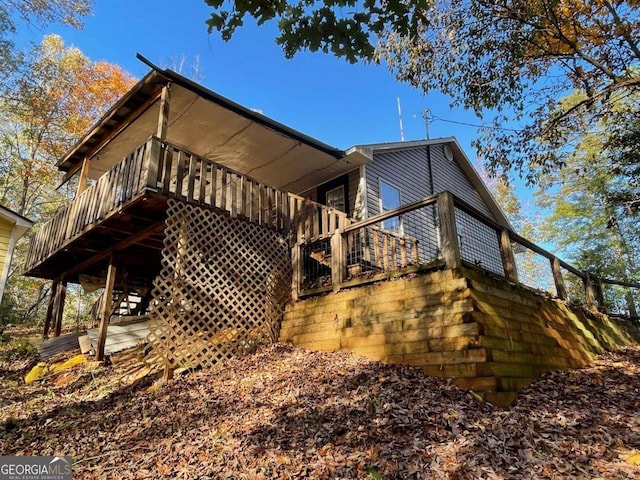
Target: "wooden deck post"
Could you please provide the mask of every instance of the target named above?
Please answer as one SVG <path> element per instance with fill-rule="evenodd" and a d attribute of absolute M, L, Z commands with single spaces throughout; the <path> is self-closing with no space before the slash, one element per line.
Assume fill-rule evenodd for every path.
<path fill-rule="evenodd" d="M 508 230 L 504 229 L 500 232 L 499 244 L 500 242 L 500 249 L 505 275 L 507 279 L 514 282 L 518 282 L 517 266 L 515 260 L 510 237 Z"/>
<path fill-rule="evenodd" d="M 86 190 L 87 186 L 88 176 L 90 164 L 90 161 L 88 157 L 84 157 L 79 177 L 78 182 L 75 198 L 77 198 L 82 192 Z"/>
<path fill-rule="evenodd" d="M 592 282 L 593 289 L 596 302 L 599 309 L 605 310 L 605 302 L 602 288 L 602 284 L 599 278 L 594 278 Z"/>
<path fill-rule="evenodd" d="M 346 249 L 346 239 L 343 235 L 343 229 L 338 228 L 330 238 L 331 260 L 331 270 L 332 288 L 334 292 L 339 291 L 346 276 L 346 261 L 345 257 Z"/>
<path fill-rule="evenodd" d="M 626 300 L 630 318 L 638 318 L 638 312 L 633 296 L 633 294 L 630 287 L 628 287 L 625 297 Z"/>
<path fill-rule="evenodd" d="M 171 88 L 173 84 L 169 83 L 164 86 L 161 93 L 159 115 L 157 125 L 156 136 L 163 142 L 166 138 L 168 125 L 170 106 Z"/>
<path fill-rule="evenodd" d="M 43 334 L 43 338 L 46 340 L 48 337 L 49 331 L 52 324 L 52 320 L 54 312 L 55 301 L 57 296 L 57 290 L 61 280 L 57 279 L 52 281 L 47 308 L 44 327 Z"/>
<path fill-rule="evenodd" d="M 296 302 L 299 298 L 300 283 L 302 276 L 302 265 L 300 252 L 301 250 L 301 244 L 296 240 L 291 248 L 292 274 L 292 300 Z"/>
<path fill-rule="evenodd" d="M 567 300 L 568 296 L 566 288 L 560 267 L 560 262 L 558 258 L 554 256 L 551 260 L 551 267 L 558 298 L 563 300 Z"/>
<path fill-rule="evenodd" d="M 461 255 L 458 240 L 457 229 L 455 219 L 454 199 L 450 192 L 446 191 L 439 194 L 437 198 L 437 206 L 440 229 L 440 235 L 442 254 L 445 264 L 448 269 L 453 269 L 461 267 Z"/>
<path fill-rule="evenodd" d="M 107 329 L 111 312 L 111 308 L 113 299 L 113 290 L 115 283 L 115 279 L 117 271 L 114 262 L 113 255 L 109 261 L 105 286 L 98 337 L 98 344 L 96 350 L 96 360 L 100 361 L 104 360 L 104 353 L 107 334 Z"/>
<path fill-rule="evenodd" d="M 66 298 L 66 294 L 67 282 L 64 280 L 60 282 L 57 290 L 56 295 L 54 310 L 54 337 L 59 337 L 61 333 L 62 321 L 63 320 L 64 306 Z"/>
<path fill-rule="evenodd" d="M 587 273 L 583 280 L 583 284 L 584 284 L 587 307 L 591 309 L 597 309 L 597 305 L 592 281 L 590 275 Z"/>

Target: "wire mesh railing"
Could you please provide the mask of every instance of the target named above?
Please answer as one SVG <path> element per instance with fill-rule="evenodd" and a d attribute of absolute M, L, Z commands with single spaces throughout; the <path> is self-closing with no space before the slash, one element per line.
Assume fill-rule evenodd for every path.
<path fill-rule="evenodd" d="M 297 239 L 293 257 L 301 271 L 300 280 L 296 285 L 294 279 L 294 295 L 314 292 L 320 290 L 337 290 L 346 285 L 352 286 L 354 281 L 383 279 L 390 274 L 406 272 L 415 267 L 457 268 L 463 265 L 475 267 L 569 302 L 603 310 L 613 314 L 638 318 L 640 283 L 593 278 L 538 246 L 498 224 L 448 192 L 443 193 L 358 222 L 346 222 L 331 237 L 309 241 Z"/>
<path fill-rule="evenodd" d="M 562 277 L 564 281 L 566 294 L 566 300 L 574 304 L 585 305 L 587 304 L 587 300 L 584 283 L 584 279 L 576 274 L 564 268 L 561 268 Z"/>
<path fill-rule="evenodd" d="M 551 264 L 549 258 L 516 241 L 512 241 L 514 256 L 517 270 L 518 280 L 522 285 L 556 296 L 559 294 L 555 283 Z"/>
<path fill-rule="evenodd" d="M 638 318 L 638 310 L 640 307 L 640 288 L 617 284 L 601 282 L 600 287 L 602 295 L 603 306 L 606 312 L 611 315 Z"/>
<path fill-rule="evenodd" d="M 469 263 L 475 266 L 499 275 L 504 276 L 505 272 L 503 262 L 501 257 L 499 241 L 499 231 L 494 227 L 466 211 L 459 208 L 455 208 L 455 219 L 458 245 L 460 252 L 461 260 Z"/>

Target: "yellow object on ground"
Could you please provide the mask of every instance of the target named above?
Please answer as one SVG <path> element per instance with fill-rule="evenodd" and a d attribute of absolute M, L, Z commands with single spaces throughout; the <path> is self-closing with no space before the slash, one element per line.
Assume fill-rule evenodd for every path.
<path fill-rule="evenodd" d="M 633 451 L 627 454 L 623 454 L 619 455 L 620 458 L 628 463 L 632 465 L 640 465 L 640 451 Z"/>
<path fill-rule="evenodd" d="M 59 372 L 70 368 L 76 365 L 88 362 L 87 361 L 87 357 L 83 354 L 80 354 L 69 359 L 64 362 L 54 363 L 56 364 L 51 365 L 50 370 L 53 372 Z"/>
<path fill-rule="evenodd" d="M 25 384 L 30 384 L 42 378 L 47 374 L 49 370 L 45 362 L 41 362 L 32 368 L 32 369 L 25 377 Z"/>

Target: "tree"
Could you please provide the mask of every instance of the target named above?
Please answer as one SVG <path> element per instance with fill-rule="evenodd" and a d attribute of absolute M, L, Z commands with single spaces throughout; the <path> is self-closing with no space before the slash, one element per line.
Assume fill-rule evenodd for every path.
<path fill-rule="evenodd" d="M 3 73 L 3 78 L 0 82 L 6 79 L 9 73 L 13 71 L 20 62 L 21 53 L 15 47 L 12 37 L 17 31 L 19 23 L 42 26 L 52 23 L 62 23 L 78 28 L 82 27 L 82 18 L 91 11 L 92 0 L 11 0 L 0 3 L 0 69 Z"/>
<path fill-rule="evenodd" d="M 2 91 L 0 131 L 0 203 L 8 206 L 20 214 L 38 219 L 46 205 L 53 203 L 52 208 L 57 208 L 64 199 L 53 191 L 59 177 L 54 164 L 94 122 L 131 86 L 133 79 L 117 66 L 102 62 L 92 62 L 75 47 L 66 47 L 60 36 L 50 35 L 28 55 L 18 71 L 15 80 Z"/>
<path fill-rule="evenodd" d="M 407 1 L 391 0 L 383 2 L 372 0 L 359 1 L 355 0 L 299 0 L 299 2 L 251 0 L 240 2 L 220 0 L 205 0 L 206 4 L 212 7 L 213 11 L 207 21 L 209 31 L 218 30 L 224 40 L 229 40 L 238 28 L 242 26 L 246 16 L 254 17 L 259 26 L 277 18 L 280 34 L 275 41 L 282 46 L 287 58 L 292 58 L 297 52 L 307 49 L 314 51 L 320 50 L 326 53 L 330 51 L 339 57 L 344 57 L 353 64 L 359 59 L 371 60 L 376 50 L 372 39 L 382 34 L 385 29 L 391 27 L 400 34 L 411 37 L 419 33 L 424 14 L 432 4 L 432 0 L 421 0 Z"/>
<path fill-rule="evenodd" d="M 472 0 L 392 1 L 310 0 L 266 2 L 259 0 L 238 1 L 206 0 L 214 10 L 207 22 L 210 30 L 219 30 L 227 40 L 249 15 L 260 24 L 277 18 L 280 32 L 277 40 L 289 58 L 302 49 L 330 51 L 349 60 L 384 61 L 399 80 L 408 82 L 426 92 L 435 89 L 451 96 L 453 104 L 472 110 L 480 117 L 495 113 L 491 126 L 476 145 L 496 174 L 516 167 L 532 184 L 542 175 L 563 166 L 581 134 L 597 121 L 610 115 L 613 102 L 638 92 L 640 88 L 638 65 L 640 61 L 640 3 L 636 0 Z M 558 103 L 570 91 L 581 92 L 574 104 Z"/>
<path fill-rule="evenodd" d="M 76 48 L 66 46 L 60 37 L 52 35 L 44 38 L 42 43 L 25 56 L 13 80 L 1 90 L 0 101 L 0 203 L 37 222 L 50 216 L 68 201 L 69 192 L 55 190 L 61 178 L 54 164 L 75 142 L 133 83 L 133 79 L 119 67 L 105 62 L 93 62 Z M 44 283 L 20 276 L 22 259 L 26 253 L 26 245 L 22 244 L 17 247 L 3 301 L 16 307 L 11 311 L 15 319 L 24 319 L 39 313 L 39 306 L 44 300 L 48 291 Z"/>
<path fill-rule="evenodd" d="M 575 151 L 568 157 L 566 167 L 560 173 L 544 177 L 536 193 L 538 204 L 549 212 L 542 224 L 542 234 L 546 240 L 552 242 L 580 269 L 591 273 L 598 277 L 629 281 L 637 281 L 640 277 L 640 269 L 636 260 L 640 254 L 640 233 L 634 213 L 620 197 L 620 192 L 629 187 L 626 183 L 626 175 L 614 166 L 606 151 L 608 124 L 599 124 L 597 132 L 583 136 Z M 626 303 L 628 311 L 635 311 L 630 289 L 610 289 L 606 294 L 606 300 L 620 309 L 622 304 Z M 590 176 L 588 182 L 581 179 L 586 175 Z"/>

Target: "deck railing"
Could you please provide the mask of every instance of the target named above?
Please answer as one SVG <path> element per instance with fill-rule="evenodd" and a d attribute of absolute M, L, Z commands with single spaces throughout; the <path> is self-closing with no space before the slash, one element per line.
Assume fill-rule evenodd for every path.
<path fill-rule="evenodd" d="M 31 239 L 25 265 L 27 270 L 39 263 L 102 220 L 144 191 L 147 181 L 145 174 L 150 162 L 149 152 L 150 142 L 146 142 L 98 179 L 95 184 L 88 187 L 67 205 L 62 208 L 47 222 L 41 225 Z"/>
<path fill-rule="evenodd" d="M 226 211 L 230 216 L 247 220 L 287 234 L 295 222 L 298 237 L 310 240 L 327 237 L 337 228 L 346 226 L 346 215 L 304 198 L 284 192 L 259 182 L 247 176 L 151 136 L 147 141 L 101 177 L 39 228 L 32 237 L 25 266 L 29 270 L 68 245 L 76 239 L 148 192 L 170 196 L 192 203 L 212 207 Z"/>
<path fill-rule="evenodd" d="M 289 194 L 259 182 L 247 176 L 185 150 L 152 138 L 153 157 L 159 159 L 156 168 L 149 174 L 156 180 L 149 185 L 158 191 L 188 202 L 213 207 L 227 211 L 233 217 L 244 218 L 254 223 L 271 227 L 282 232 L 289 232 L 291 217 L 290 211 L 291 207 Z"/>
<path fill-rule="evenodd" d="M 637 304 L 640 299 L 640 283 L 596 278 L 563 261 L 551 253 L 498 224 L 468 204 L 447 191 L 440 194 L 367 219 L 337 228 L 332 235 L 311 241 L 301 240 L 294 247 L 294 297 L 313 294 L 380 280 L 421 268 L 456 268 L 463 265 L 479 268 L 513 282 L 570 302 L 633 318 L 638 318 Z"/>

